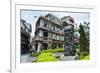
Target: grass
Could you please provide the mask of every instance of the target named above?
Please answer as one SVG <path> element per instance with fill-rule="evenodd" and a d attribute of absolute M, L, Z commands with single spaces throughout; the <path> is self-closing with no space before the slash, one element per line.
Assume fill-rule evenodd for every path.
<path fill-rule="evenodd" d="M 89 55 L 82 57 L 80 57 L 80 60 L 89 60 Z"/>
<path fill-rule="evenodd" d="M 34 57 L 37 57 L 36 61 L 32 61 L 35 62 L 46 62 L 59 61 L 58 58 L 59 60 L 60 56 L 56 56 L 55 53 L 59 52 L 63 52 L 64 50 L 64 48 L 56 48 L 58 49 L 54 49 L 42 50 L 42 52 L 38 54 L 36 53 L 32 53 L 33 58 Z M 78 50 L 77 54 L 79 55 L 79 60 L 89 60 L 89 52 L 79 52 Z"/>
<path fill-rule="evenodd" d="M 41 53 L 38 57 L 36 62 L 48 62 L 57 61 L 59 60 L 55 57 L 53 53 Z"/>
<path fill-rule="evenodd" d="M 77 51 L 77 53 L 79 56 L 79 60 L 89 60 L 90 59 L 89 56 L 90 58 L 89 51 L 85 51 L 83 52 Z"/>
<path fill-rule="evenodd" d="M 54 49 L 42 50 L 41 54 L 33 53 L 32 54 L 33 57 L 37 57 L 36 61 L 32 61 L 35 62 L 46 62 L 59 61 L 58 58 L 59 60 L 60 56 L 55 56 L 55 54 L 53 53 L 59 52 L 63 52 L 64 50 L 64 48 L 56 48 L 58 49 Z"/>

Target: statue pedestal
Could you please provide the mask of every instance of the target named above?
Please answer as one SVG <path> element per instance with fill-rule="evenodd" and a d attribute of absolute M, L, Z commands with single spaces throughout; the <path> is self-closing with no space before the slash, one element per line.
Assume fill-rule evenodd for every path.
<path fill-rule="evenodd" d="M 79 60 L 79 56 L 65 56 L 60 60 L 63 61 L 70 61 Z"/>

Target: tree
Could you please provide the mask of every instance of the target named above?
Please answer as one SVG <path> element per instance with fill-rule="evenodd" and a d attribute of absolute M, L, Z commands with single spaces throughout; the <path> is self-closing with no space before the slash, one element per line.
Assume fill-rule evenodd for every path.
<path fill-rule="evenodd" d="M 80 51 L 85 51 L 89 50 L 88 45 L 88 40 L 87 40 L 84 28 L 84 26 L 80 23 L 79 29 L 80 37 L 79 46 L 80 44 Z"/>
<path fill-rule="evenodd" d="M 84 27 L 85 34 L 88 44 L 88 49 L 89 47 L 90 42 L 89 44 L 90 41 L 90 36 L 89 38 L 90 33 L 89 35 L 90 29 L 89 25 L 90 27 L 90 22 L 84 22 L 83 28 Z"/>

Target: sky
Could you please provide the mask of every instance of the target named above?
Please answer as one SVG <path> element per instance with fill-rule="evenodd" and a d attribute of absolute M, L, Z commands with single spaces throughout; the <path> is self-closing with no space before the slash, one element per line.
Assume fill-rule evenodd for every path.
<path fill-rule="evenodd" d="M 21 10 L 21 19 L 24 19 L 26 22 L 31 24 L 32 26 L 32 34 L 30 35 L 34 36 L 35 29 L 35 25 L 37 21 L 40 16 L 44 16 L 49 13 L 54 15 L 58 17 L 60 19 L 65 16 L 70 16 L 74 18 L 75 22 L 77 25 L 78 26 L 80 25 L 78 24 L 85 22 L 83 21 L 88 22 L 90 22 L 90 14 L 88 13 L 83 13 L 69 12 L 60 12 L 46 11 L 41 11 L 27 10 Z"/>

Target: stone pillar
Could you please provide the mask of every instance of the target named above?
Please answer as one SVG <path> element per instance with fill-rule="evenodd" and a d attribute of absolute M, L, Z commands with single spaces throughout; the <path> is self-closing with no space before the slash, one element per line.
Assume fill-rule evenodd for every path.
<path fill-rule="evenodd" d="M 48 43 L 49 50 L 50 49 L 52 49 L 52 40 L 50 39 Z"/>
<path fill-rule="evenodd" d="M 41 51 L 41 43 L 38 43 L 37 53 L 40 53 Z"/>

